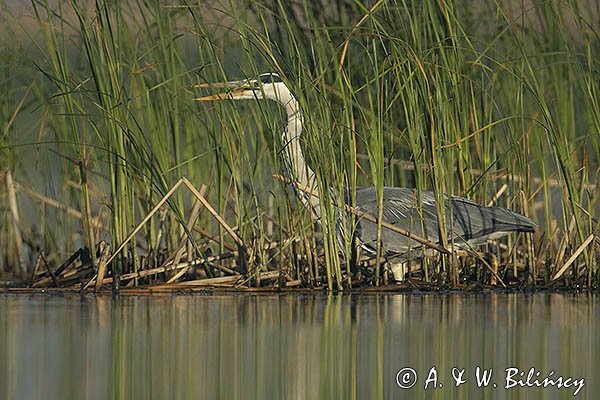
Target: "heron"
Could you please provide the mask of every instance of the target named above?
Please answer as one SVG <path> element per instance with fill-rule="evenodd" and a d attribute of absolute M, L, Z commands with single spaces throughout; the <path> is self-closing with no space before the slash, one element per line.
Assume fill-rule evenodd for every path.
<path fill-rule="evenodd" d="M 445 215 L 450 216 L 444 233 L 440 232 L 435 194 L 430 191 L 418 191 L 412 188 L 383 187 L 382 220 L 387 226 L 394 226 L 419 238 L 424 238 L 436 244 L 451 243 L 452 250 L 469 249 L 513 233 L 533 233 L 537 225 L 530 218 L 502 207 L 481 205 L 462 197 L 451 195 L 443 195 Z M 254 78 L 235 81 L 194 85 L 198 87 L 227 89 L 220 93 L 194 99 L 198 101 L 233 100 L 271 100 L 277 102 L 286 110 L 288 124 L 282 132 L 281 141 L 285 172 L 288 178 L 302 187 L 313 189 L 313 195 L 298 193 L 302 202 L 311 209 L 317 221 L 321 220 L 321 208 L 318 197 L 314 195 L 316 188 L 316 175 L 305 160 L 300 141 L 304 124 L 304 118 L 298 102 L 292 92 L 278 73 L 268 72 Z M 378 229 L 377 221 L 358 218 L 354 230 L 354 236 L 360 248 L 370 254 L 376 254 L 378 241 L 386 259 L 397 259 L 401 262 L 422 257 L 426 246 L 415 238 L 391 229 Z M 354 207 L 364 214 L 378 215 L 379 204 L 375 187 L 356 187 L 354 201 Z M 336 227 L 337 243 L 344 243 L 346 229 L 341 221 L 343 210 L 339 209 Z M 395 280 L 402 280 L 402 273 L 393 268 Z M 440 235 L 446 235 L 445 240 Z"/>

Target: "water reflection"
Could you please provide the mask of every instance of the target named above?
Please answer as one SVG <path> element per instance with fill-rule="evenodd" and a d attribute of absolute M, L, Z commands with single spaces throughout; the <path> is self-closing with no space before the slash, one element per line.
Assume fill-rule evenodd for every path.
<path fill-rule="evenodd" d="M 412 399 L 510 398 L 573 398 L 574 389 L 504 388 L 505 367 L 540 370 L 540 381 L 553 369 L 557 375 L 586 378 L 586 384 L 578 398 L 598 398 L 600 391 L 595 379 L 600 374 L 600 363 L 596 354 L 600 343 L 599 297 L 582 295 L 576 297 L 562 294 L 502 295 L 501 294 L 458 295 L 233 295 L 124 297 L 114 300 L 108 297 L 0 296 L 0 397 L 6 399 L 376 399 L 376 398 L 411 398 Z M 412 367 L 418 374 L 418 383 L 412 389 L 402 390 L 396 384 L 396 373 L 404 367 Z M 478 389 L 474 376 L 476 366 L 493 370 L 490 386 Z M 465 368 L 466 383 L 455 389 L 451 373 L 453 367 Z M 436 367 L 438 381 L 431 383 L 428 390 L 422 389 L 431 367 Z M 433 390 L 433 383 L 444 385 Z"/>

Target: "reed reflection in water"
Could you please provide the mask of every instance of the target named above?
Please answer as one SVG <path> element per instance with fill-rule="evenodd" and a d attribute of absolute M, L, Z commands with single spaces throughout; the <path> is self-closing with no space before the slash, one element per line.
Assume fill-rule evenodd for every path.
<path fill-rule="evenodd" d="M 403 398 L 444 399 L 485 398 L 498 399 L 539 398 L 552 399 L 573 398 L 574 388 L 522 388 L 504 389 L 505 368 L 536 369 L 542 379 L 553 369 L 556 376 L 584 378 L 586 383 L 578 398 L 598 398 L 600 310 L 599 297 L 590 295 L 538 294 L 416 295 L 383 294 L 379 295 L 166 295 L 147 297 L 77 297 L 0 295 L 0 398 L 13 399 L 234 399 L 350 399 Z M 404 367 L 412 367 L 418 374 L 418 383 L 412 388 L 404 391 L 397 386 L 396 373 Z M 497 382 L 498 387 L 478 388 L 474 376 L 476 366 L 493 370 L 492 382 Z M 435 365 L 442 388 L 423 390 L 424 380 Z M 466 383 L 455 389 L 451 373 L 453 367 L 465 368 Z"/>

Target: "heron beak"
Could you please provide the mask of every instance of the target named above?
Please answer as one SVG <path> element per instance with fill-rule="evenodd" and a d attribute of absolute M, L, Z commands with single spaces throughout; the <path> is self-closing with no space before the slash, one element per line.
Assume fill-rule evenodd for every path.
<path fill-rule="evenodd" d="M 251 90 L 244 87 L 249 85 L 247 81 L 233 81 L 231 82 L 196 84 L 192 86 L 195 88 L 229 88 L 233 90 L 212 95 L 192 99 L 195 101 L 207 101 L 229 99 L 234 99 L 242 96 Z"/>
<path fill-rule="evenodd" d="M 233 91 L 220 93 L 218 94 L 202 97 L 192 99 L 195 101 L 208 101 L 217 100 L 230 99 L 234 99 L 241 96 L 247 92 L 249 91 L 247 90 L 235 90 Z"/>

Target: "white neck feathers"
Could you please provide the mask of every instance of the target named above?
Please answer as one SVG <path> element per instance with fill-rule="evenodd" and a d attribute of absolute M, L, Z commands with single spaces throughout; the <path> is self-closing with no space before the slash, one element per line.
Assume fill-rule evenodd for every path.
<path fill-rule="evenodd" d="M 317 191 L 316 182 L 314 173 L 306 163 L 303 154 L 300 143 L 304 120 L 298 102 L 286 86 L 282 83 L 276 83 L 273 95 L 267 97 L 278 102 L 285 108 L 287 115 L 287 126 L 282 135 L 283 150 L 285 154 L 286 169 L 290 179 L 298 182 L 303 186 L 309 188 L 316 193 Z M 317 218 L 320 218 L 320 209 L 318 197 L 305 194 L 300 196 L 303 202 L 311 208 Z"/>

